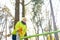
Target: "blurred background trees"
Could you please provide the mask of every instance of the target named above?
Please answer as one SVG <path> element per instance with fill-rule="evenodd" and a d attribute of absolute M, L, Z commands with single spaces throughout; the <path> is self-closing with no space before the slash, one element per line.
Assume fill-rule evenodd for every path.
<path fill-rule="evenodd" d="M 51 31 L 56 31 L 58 27 L 59 28 L 59 26 L 56 25 L 60 25 L 59 23 L 59 21 L 57 21 L 57 18 L 59 20 L 59 19 L 56 14 L 60 15 L 60 14 L 59 14 L 60 12 L 59 11 L 60 11 L 60 8 L 59 8 L 60 6 L 59 6 L 59 0 L 57 1 L 57 0 L 54 1 L 52 0 L 52 1 L 51 0 L 14 0 L 12 1 L 12 0 L 8 0 L 7 1 L 5 0 L 5 1 L 1 2 L 2 0 L 0 0 L 0 3 L 2 3 L 4 5 L 4 7 L 2 7 L 2 8 L 0 7 L 1 9 L 0 9 L 0 26 L 1 26 L 2 31 L 4 29 L 5 30 L 5 33 L 8 33 L 9 34 L 3 35 L 4 30 L 3 32 L 0 32 L 1 34 L 0 33 L 1 37 L 0 38 L 2 40 L 2 38 L 6 37 L 6 40 L 8 39 L 8 36 L 11 37 L 11 32 L 12 32 L 12 30 L 14 29 L 14 26 L 16 24 L 16 22 L 22 19 L 22 17 L 26 17 L 28 21 L 27 21 L 27 28 L 28 28 L 28 31 L 26 35 L 27 37 L 28 35 L 33 35 L 33 34 L 40 34 L 40 33 L 44 33 L 44 32 L 51 32 Z M 59 40 L 59 36 L 58 36 L 58 33 L 55 33 L 55 34 L 47 34 L 47 35 L 39 36 L 39 37 L 35 37 L 35 39 L 34 38 L 30 38 L 30 39 L 24 39 L 24 40 L 33 40 L 34 39 L 34 40 L 52 40 L 53 39 L 54 40 L 55 39 L 55 40 Z M 7 2 L 9 2 L 10 5 L 9 6 Z M 4 37 L 2 37 L 2 34 Z M 7 30 L 9 30 L 9 32 Z M 55 4 L 57 4 L 55 5 Z M 13 15 L 15 15 L 13 16 Z M 9 24 L 11 24 L 9 25 Z M 10 36 L 9 35 L 10 34 Z M 55 2 L 55 3 L 54 3 Z M 3 26 L 3 27 L 2 27 Z M 7 26 L 8 26 L 8 27 Z M 4 28 L 5 28 L 5 29 Z M 1 31 L 1 30 L 0 30 Z M 1 37 L 2 37 L 2 38 Z"/>

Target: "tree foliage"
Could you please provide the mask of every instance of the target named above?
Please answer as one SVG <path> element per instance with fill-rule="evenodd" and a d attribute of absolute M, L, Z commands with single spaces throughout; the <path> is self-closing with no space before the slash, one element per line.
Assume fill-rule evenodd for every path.
<path fill-rule="evenodd" d="M 43 1 L 41 0 L 32 0 L 33 3 L 34 1 L 33 7 L 32 11 L 33 9 L 33 19 L 37 16 L 39 15 L 40 16 L 39 14 L 41 13 L 41 7 L 43 3 Z"/>
<path fill-rule="evenodd" d="M 37 25 L 41 25 L 39 24 L 40 22 L 40 17 L 41 19 L 40 15 L 43 13 L 41 13 L 41 9 L 43 2 L 42 0 L 32 0 L 33 3 L 34 1 L 33 7 L 32 11 L 33 9 L 32 13 L 33 11 L 33 15 L 32 19 L 33 23 L 35 23 Z"/>
<path fill-rule="evenodd" d="M 33 14 L 32 21 L 34 26 L 35 23 L 36 28 L 33 28 L 36 30 L 36 34 L 39 34 L 39 27 L 41 27 L 43 33 L 42 24 L 43 17 L 41 17 L 42 13 L 41 14 L 42 3 L 43 5 L 43 0 L 32 0 L 33 4 L 34 2 L 32 10 Z M 36 40 L 39 40 L 39 37 L 37 37 Z"/>

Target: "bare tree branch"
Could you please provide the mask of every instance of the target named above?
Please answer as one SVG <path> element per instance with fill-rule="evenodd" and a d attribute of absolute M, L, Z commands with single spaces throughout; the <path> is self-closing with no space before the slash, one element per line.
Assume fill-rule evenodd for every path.
<path fill-rule="evenodd" d="M 6 5 L 2 10 L 5 12 L 7 12 L 13 19 L 14 21 L 15 19 L 9 11 L 9 7 L 8 9 Z"/>
<path fill-rule="evenodd" d="M 24 5 L 26 6 L 32 2 L 33 1 L 30 1 L 26 4 Z"/>

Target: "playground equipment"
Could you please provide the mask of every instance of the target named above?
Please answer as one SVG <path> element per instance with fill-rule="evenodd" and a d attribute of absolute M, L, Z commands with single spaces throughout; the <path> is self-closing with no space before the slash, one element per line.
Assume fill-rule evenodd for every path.
<path fill-rule="evenodd" d="M 54 34 L 54 33 L 57 33 L 60 32 L 60 30 L 54 31 L 53 32 L 46 32 L 41 34 L 31 35 L 31 36 L 25 36 L 25 37 L 21 37 L 21 39 L 24 39 L 24 38 L 31 38 L 31 37 L 43 36 L 43 35 L 48 35 L 48 39 L 47 40 L 51 40 L 50 38 L 50 34 Z M 55 40 L 55 38 L 52 36 L 52 40 Z M 49 35 L 48 35 L 49 34 Z"/>

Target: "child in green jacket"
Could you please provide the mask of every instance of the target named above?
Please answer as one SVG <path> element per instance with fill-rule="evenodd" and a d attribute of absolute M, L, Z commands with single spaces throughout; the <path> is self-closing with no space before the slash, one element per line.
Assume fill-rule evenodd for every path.
<path fill-rule="evenodd" d="M 24 36 L 27 30 L 26 23 L 26 19 L 24 17 L 23 20 L 21 22 L 19 21 L 16 23 L 15 28 L 12 33 L 12 39 L 15 40 L 16 40 L 16 34 L 17 32 L 20 37 L 24 37 Z M 19 39 L 22 40 L 24 39 Z"/>

